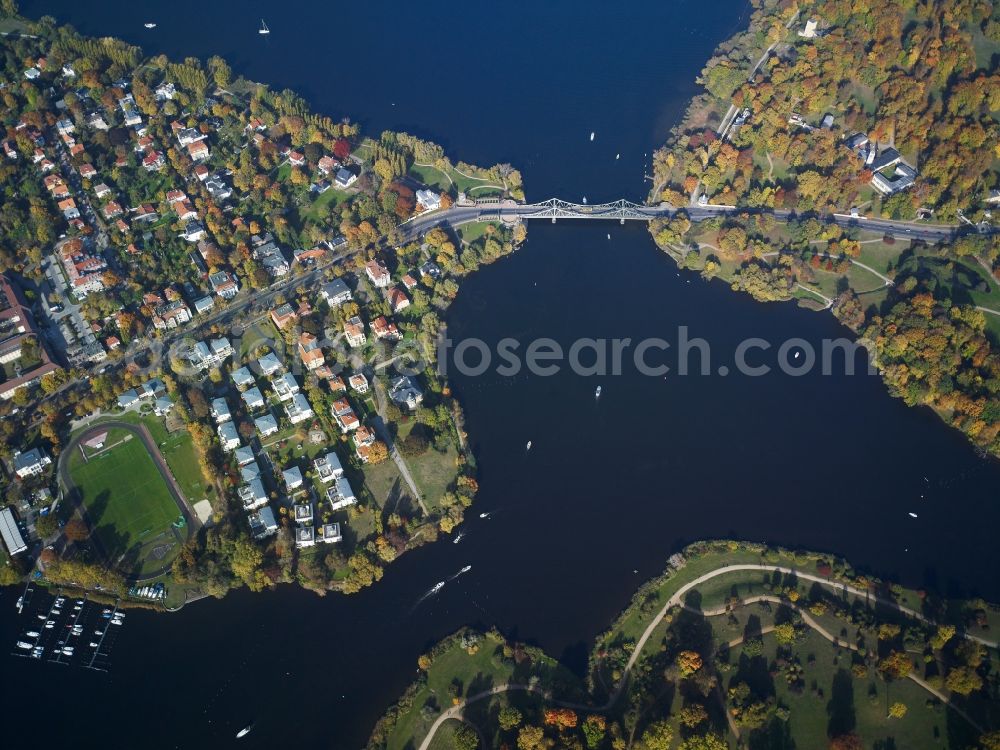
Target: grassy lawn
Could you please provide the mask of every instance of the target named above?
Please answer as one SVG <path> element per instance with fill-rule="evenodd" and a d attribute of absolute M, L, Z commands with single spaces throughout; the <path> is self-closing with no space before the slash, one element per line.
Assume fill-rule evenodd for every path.
<path fill-rule="evenodd" d="M 499 229 L 499 225 L 495 223 L 480 222 L 476 221 L 459 226 L 455 230 L 463 242 L 467 244 L 471 244 L 483 237 L 486 236 L 489 228 Z"/>
<path fill-rule="evenodd" d="M 472 654 L 462 648 L 457 638 L 444 652 L 437 655 L 427 671 L 427 679 L 413 697 L 412 708 L 401 715 L 387 742 L 387 750 L 401 750 L 408 747 L 417 747 L 439 712 L 452 705 L 453 700 L 450 688 L 453 681 L 460 685 L 458 692 L 462 696 L 481 692 L 490 686 L 510 681 L 526 684 L 529 674 L 540 675 L 542 685 L 550 684 L 554 681 L 576 684 L 577 680 L 566 672 L 556 661 L 542 655 L 518 665 L 502 656 L 502 645 L 488 635 L 478 643 L 478 649 Z M 421 716 L 421 710 L 428 702 L 438 707 L 429 720 Z M 436 737 L 434 747 L 451 747 L 450 743 L 438 745 Z M 485 702 L 474 707 L 487 707 Z"/>
<path fill-rule="evenodd" d="M 462 722 L 456 719 L 449 719 L 443 723 L 435 734 L 429 746 L 430 750 L 452 750 L 455 746 L 455 735 L 458 729 L 462 726 Z"/>
<path fill-rule="evenodd" d="M 366 486 L 380 508 L 385 506 L 387 500 L 396 487 L 404 491 L 406 487 L 393 460 L 388 459 L 377 465 L 365 465 L 363 469 Z"/>
<path fill-rule="evenodd" d="M 446 174 L 434 166 L 421 166 L 414 164 L 408 172 L 411 176 L 428 186 L 444 192 L 452 192 L 453 188 L 456 192 L 464 192 L 472 197 L 484 197 L 491 194 L 499 194 L 503 192 L 502 187 L 489 180 L 465 176 L 453 168 L 449 169 Z"/>
<path fill-rule="evenodd" d="M 673 593 L 686 583 L 695 579 L 703 574 L 726 564 L 745 563 L 760 563 L 760 556 L 754 552 L 742 550 L 736 550 L 724 555 L 720 553 L 709 553 L 688 561 L 684 568 L 674 574 L 661 584 L 644 594 L 642 606 L 632 607 L 617 621 L 609 631 L 608 642 L 620 635 L 628 640 L 637 641 L 651 619 L 663 606 Z M 656 641 L 651 639 L 647 643 L 646 650 Z"/>
<path fill-rule="evenodd" d="M 143 425 L 149 430 L 185 498 L 192 504 L 213 494 L 215 489 L 204 482 L 192 440 L 186 429 L 171 433 L 167 431 L 163 419 L 151 414 L 141 415 L 134 412 L 108 418 Z M 108 446 L 117 441 L 114 436 L 119 430 L 111 429 L 107 441 Z"/>
<path fill-rule="evenodd" d="M 813 631 L 808 631 L 793 649 L 800 657 L 805 686 L 797 690 L 790 689 L 782 674 L 778 674 L 773 681 L 776 699 L 790 709 L 789 729 L 796 748 L 827 748 L 827 732 L 818 731 L 821 727 L 830 731 L 835 722 L 854 730 L 868 741 L 893 739 L 896 747 L 922 747 L 947 746 L 948 724 L 944 706 L 927 707 L 926 702 L 930 695 L 910 679 L 887 684 L 879 679 L 845 677 L 843 670 L 850 676 L 851 657 L 847 650 L 837 648 Z M 892 719 L 887 717 L 887 704 L 903 702 L 909 710 L 903 719 Z M 769 661 L 775 659 L 777 646 L 773 635 L 763 635 L 764 655 Z M 734 663 L 740 660 L 741 648 L 732 649 L 731 658 Z"/>
<path fill-rule="evenodd" d="M 431 508 L 435 507 L 456 477 L 458 452 L 450 442 L 447 451 L 440 452 L 431 447 L 419 456 L 404 456 L 405 461 L 426 504 Z M 404 438 L 416 423 L 414 419 L 400 426 L 399 440 Z"/>
<path fill-rule="evenodd" d="M 267 316 L 246 330 L 242 336 L 238 355 L 239 361 L 245 363 L 251 351 L 263 344 L 271 345 L 272 342 L 282 341 L 281 337 L 268 316 Z"/>
<path fill-rule="evenodd" d="M 303 220 L 318 223 L 322 223 L 329 218 L 329 212 L 336 207 L 348 199 L 348 194 L 337 190 L 332 187 L 318 196 L 314 201 L 300 211 L 300 216 Z"/>
<path fill-rule="evenodd" d="M 70 471 L 100 543 L 114 563 L 126 555 L 134 559 L 135 570 L 156 569 L 170 560 L 161 558 L 147 562 L 142 547 L 155 540 L 163 544 L 173 544 L 172 524 L 181 514 L 158 472 L 152 458 L 140 440 L 134 437 L 87 461 L 77 452 L 70 458 Z"/>
<path fill-rule="evenodd" d="M 28 29 L 27 24 L 20 20 L 15 18 L 4 18 L 0 20 L 0 33 L 26 33 Z"/>
<path fill-rule="evenodd" d="M 433 166 L 420 166 L 415 164 L 409 169 L 409 174 L 417 180 L 426 185 L 439 191 L 447 192 L 451 192 L 453 183 L 445 173 Z"/>

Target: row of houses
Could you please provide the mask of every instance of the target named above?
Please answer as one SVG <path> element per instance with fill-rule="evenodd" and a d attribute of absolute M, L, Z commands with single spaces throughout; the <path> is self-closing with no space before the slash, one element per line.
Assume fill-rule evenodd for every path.
<path fill-rule="evenodd" d="M 44 376 L 58 368 L 51 360 L 44 340 L 37 334 L 34 319 L 20 291 L 7 276 L 0 276 L 0 364 L 13 367 L 14 376 L 0 383 L 0 399 L 11 399 L 18 390 L 38 382 Z M 30 362 L 24 360 L 25 352 L 29 347 L 36 353 Z"/>

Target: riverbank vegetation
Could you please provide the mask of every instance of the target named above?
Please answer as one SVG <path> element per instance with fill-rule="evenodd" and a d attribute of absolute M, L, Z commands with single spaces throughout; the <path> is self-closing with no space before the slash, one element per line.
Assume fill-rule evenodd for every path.
<path fill-rule="evenodd" d="M 905 588 L 856 573 L 847 562 L 827 555 L 789 551 L 743 542 L 701 542 L 671 557 L 666 573 L 644 585 L 608 631 L 596 638 L 586 679 L 553 680 L 552 662 L 535 651 L 516 675 L 518 647 L 497 634 L 482 636 L 463 630 L 419 659 L 420 678 L 375 727 L 368 748 L 476 747 L 723 750 L 730 747 L 858 748 L 865 747 L 980 747 L 991 750 L 1000 737 L 996 645 L 990 638 L 998 609 L 979 600 L 947 600 L 934 593 Z M 471 678 L 485 689 L 466 690 Z"/>
<path fill-rule="evenodd" d="M 891 392 L 913 405 L 929 405 L 984 452 L 1000 455 L 1000 234 L 987 234 L 1000 194 L 1000 73 L 1000 6 L 986 2 L 943 0 L 920 4 L 893 2 L 869 8 L 832 0 L 811 3 L 765 1 L 756 6 L 747 29 L 721 45 L 701 74 L 704 92 L 697 97 L 654 161 L 656 185 L 650 199 L 681 207 L 701 202 L 735 207 L 729 216 L 693 224 L 682 214 L 650 225 L 655 240 L 684 266 L 722 280 L 759 301 L 795 300 L 806 307 L 831 310 L 843 323 L 868 340 Z M 830 212 L 957 224 L 961 232 L 956 240 L 935 246 L 898 236 L 876 236 L 830 223 Z M 787 225 L 753 210 L 757 208 L 794 211 Z M 898 163 L 913 170 L 906 179 L 896 182 Z"/>

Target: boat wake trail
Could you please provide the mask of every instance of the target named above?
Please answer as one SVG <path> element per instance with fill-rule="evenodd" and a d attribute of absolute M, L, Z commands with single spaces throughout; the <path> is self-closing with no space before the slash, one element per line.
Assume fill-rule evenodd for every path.
<path fill-rule="evenodd" d="M 425 592 L 421 596 L 414 604 L 410 610 L 409 614 L 413 613 L 421 603 L 440 592 L 440 591 L 445 585 L 447 581 L 440 581 Z"/>

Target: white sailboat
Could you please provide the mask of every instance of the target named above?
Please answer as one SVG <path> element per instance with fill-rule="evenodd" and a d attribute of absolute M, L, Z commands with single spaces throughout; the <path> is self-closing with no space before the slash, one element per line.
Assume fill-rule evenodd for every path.
<path fill-rule="evenodd" d="M 258 33 L 262 35 L 266 35 L 270 33 L 270 31 L 265 22 L 264 19 L 261 19 L 261 27 L 258 32 Z"/>

